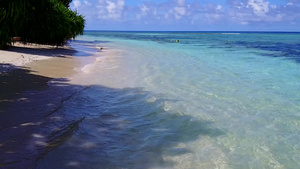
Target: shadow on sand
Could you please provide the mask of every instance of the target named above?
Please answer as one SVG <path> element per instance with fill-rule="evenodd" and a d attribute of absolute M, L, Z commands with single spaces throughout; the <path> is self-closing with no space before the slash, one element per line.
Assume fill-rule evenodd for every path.
<path fill-rule="evenodd" d="M 146 92 L 139 88 L 132 88 L 116 89 L 103 86 L 84 86 L 69 84 L 66 79 L 55 79 L 31 74 L 26 68 L 21 68 L 13 72 L 6 74 L 1 74 L 0 79 L 1 98 L 0 121 L 0 168 L 152 168 L 158 166 L 172 167 L 174 163 L 164 158 L 185 155 L 193 152 L 187 147 L 182 145 L 195 140 L 202 136 L 217 137 L 225 134 L 224 131 L 212 128 L 212 122 L 199 120 L 185 114 L 166 111 L 164 107 L 164 99 L 151 99 L 151 92 Z"/>
<path fill-rule="evenodd" d="M 89 56 L 92 54 L 89 52 L 93 51 L 92 52 L 96 50 L 95 48 L 95 44 L 88 44 L 88 41 L 72 40 L 73 45 L 81 47 L 84 50 L 76 50 L 72 48 L 59 47 L 51 46 L 46 46 L 36 45 L 39 47 L 35 47 L 35 44 L 31 44 L 27 45 L 26 44 L 17 46 L 12 46 L 7 50 L 9 51 L 16 52 L 22 54 L 37 55 L 41 55 L 51 57 L 60 57 L 73 56 L 82 57 Z M 74 44 L 77 43 L 78 45 Z"/>
<path fill-rule="evenodd" d="M 73 49 L 61 48 L 57 48 L 53 47 L 49 48 L 31 48 L 24 46 L 25 47 L 17 46 L 13 46 L 9 48 L 9 51 L 18 52 L 18 53 L 27 54 L 33 54 L 46 56 L 51 57 L 53 56 L 58 57 L 65 57 L 65 55 L 72 55 L 76 53 L 77 51 Z"/>

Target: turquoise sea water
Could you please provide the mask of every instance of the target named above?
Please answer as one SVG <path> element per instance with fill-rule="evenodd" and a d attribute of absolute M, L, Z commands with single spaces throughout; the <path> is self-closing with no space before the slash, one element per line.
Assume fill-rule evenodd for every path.
<path fill-rule="evenodd" d="M 70 122 L 76 122 L 77 126 L 62 144 L 42 157 L 38 163 L 38 168 L 158 168 L 222 168 L 226 169 L 257 168 L 300 168 L 300 33 L 267 33 L 243 32 L 237 33 L 211 32 L 106 32 L 88 31 L 69 44 L 75 48 L 86 47 L 102 47 L 103 51 L 96 54 L 93 61 L 82 68 L 82 73 L 73 79 L 76 83 L 91 86 L 64 102 L 62 108 L 53 114 L 53 118 L 64 117 Z M 50 124 L 54 126 L 59 124 Z"/>

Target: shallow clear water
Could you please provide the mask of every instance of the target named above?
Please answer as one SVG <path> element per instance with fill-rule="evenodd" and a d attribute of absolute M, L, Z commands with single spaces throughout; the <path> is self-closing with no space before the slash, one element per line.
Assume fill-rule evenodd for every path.
<path fill-rule="evenodd" d="M 185 32 L 177 33 L 166 32 L 162 33 L 148 32 L 86 32 L 73 43 L 74 47 L 88 44 L 92 46 L 103 47 L 104 52 L 100 52 L 94 57 L 95 61 L 82 68 L 82 73 L 73 79 L 74 83 L 91 86 L 64 102 L 63 107 L 53 114 L 53 118 L 63 119 L 71 123 L 78 122 L 61 145 L 42 157 L 37 168 L 196 168 L 300 168 L 300 33 L 189 33 Z M 53 128 L 60 123 L 48 125 Z"/>

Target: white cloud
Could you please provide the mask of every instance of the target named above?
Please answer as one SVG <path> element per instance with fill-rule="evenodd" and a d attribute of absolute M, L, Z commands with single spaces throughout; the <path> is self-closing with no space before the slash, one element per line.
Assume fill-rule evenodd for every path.
<path fill-rule="evenodd" d="M 186 13 L 185 0 L 176 0 L 176 4 L 174 8 L 174 15 L 176 20 L 177 18 L 177 20 L 182 18 L 182 16 L 186 15 Z"/>
<path fill-rule="evenodd" d="M 209 14 L 207 14 L 209 13 L 205 14 L 205 18 L 206 16 L 207 21 L 212 22 L 212 21 L 219 20 L 222 16 L 223 15 L 213 13 Z"/>
<path fill-rule="evenodd" d="M 241 2 L 242 3 L 236 4 L 234 4 L 234 7 L 238 9 L 241 9 L 245 7 L 246 5 L 245 4 Z"/>
<path fill-rule="evenodd" d="M 142 17 L 146 17 L 147 16 L 149 11 L 150 11 L 149 7 L 148 7 L 144 4 L 140 5 L 139 6 L 140 13 L 136 14 L 136 17 L 139 21 Z"/>
<path fill-rule="evenodd" d="M 264 16 L 269 10 L 269 3 L 268 1 L 260 0 L 249 0 L 248 3 L 247 7 L 251 7 L 252 8 L 255 15 L 260 16 Z"/>
<path fill-rule="evenodd" d="M 119 19 L 121 18 L 123 9 L 125 4 L 124 0 L 118 0 L 117 2 L 107 1 L 108 5 L 106 8 L 107 8 L 108 13 L 108 17 L 114 19 Z"/>
<path fill-rule="evenodd" d="M 266 0 L 228 0 L 226 5 L 216 3 L 216 2 L 209 1 L 188 0 L 167 0 L 161 1 L 135 0 L 138 3 L 131 3 L 132 0 L 73 0 L 70 8 L 78 10 L 87 20 L 87 24 L 93 23 L 95 26 L 100 19 L 102 25 L 106 26 L 121 24 L 135 26 L 143 25 L 147 24 L 156 28 L 157 25 L 162 25 L 166 26 L 174 24 L 182 23 L 181 25 L 201 27 L 201 25 L 220 25 L 225 24 L 229 25 L 250 26 L 268 24 L 284 24 L 299 23 L 300 13 L 300 7 L 297 2 L 299 0 L 288 0 L 285 4 L 271 3 L 274 1 Z"/>
<path fill-rule="evenodd" d="M 217 5 L 216 10 L 222 10 L 222 6 L 221 5 Z"/>
<path fill-rule="evenodd" d="M 86 0 L 85 0 L 82 2 L 86 5 L 90 6 L 92 4 Z"/>
<path fill-rule="evenodd" d="M 185 0 L 176 0 L 176 4 L 179 6 L 184 6 L 185 4 Z"/>
<path fill-rule="evenodd" d="M 140 7 L 140 9 L 142 13 L 142 15 L 146 15 L 148 13 L 149 9 L 146 5 L 142 4 Z"/>
<path fill-rule="evenodd" d="M 287 10 L 284 10 L 283 6 L 279 6 L 272 4 L 271 5 L 268 1 L 262 0 L 247 0 L 247 6 L 240 5 L 238 10 L 236 7 L 236 4 L 235 4 L 231 6 L 231 10 L 227 9 L 226 10 L 228 18 L 228 20 L 234 23 L 240 24 L 243 25 L 254 25 L 258 23 L 263 24 L 273 23 L 274 25 L 274 22 L 285 22 L 290 16 L 287 15 Z"/>
<path fill-rule="evenodd" d="M 248 22 L 243 21 L 239 23 L 242 25 L 248 25 L 250 23 Z"/>
<path fill-rule="evenodd" d="M 122 19 L 122 16 L 125 5 L 125 0 L 98 0 L 98 2 L 97 9 L 99 10 L 98 14 L 99 12 L 98 18 L 103 19 L 110 20 L 108 19 L 118 20 Z"/>
<path fill-rule="evenodd" d="M 76 9 L 81 6 L 81 2 L 78 0 L 76 0 L 72 3 L 74 3 L 74 8 L 76 8 Z"/>
<path fill-rule="evenodd" d="M 186 10 L 185 7 L 175 7 L 174 9 L 177 14 L 181 15 L 185 15 L 186 14 Z"/>
<path fill-rule="evenodd" d="M 271 9 L 276 9 L 278 7 L 275 5 L 271 5 L 271 7 L 270 5 Z"/>

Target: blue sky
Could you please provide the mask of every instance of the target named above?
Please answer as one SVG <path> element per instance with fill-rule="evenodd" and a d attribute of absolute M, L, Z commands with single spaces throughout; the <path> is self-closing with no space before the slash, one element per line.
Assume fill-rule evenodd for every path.
<path fill-rule="evenodd" d="M 72 9 L 83 15 L 86 20 L 86 30 L 141 30 L 182 31 L 300 31 L 300 0 L 73 0 L 70 7 Z"/>

